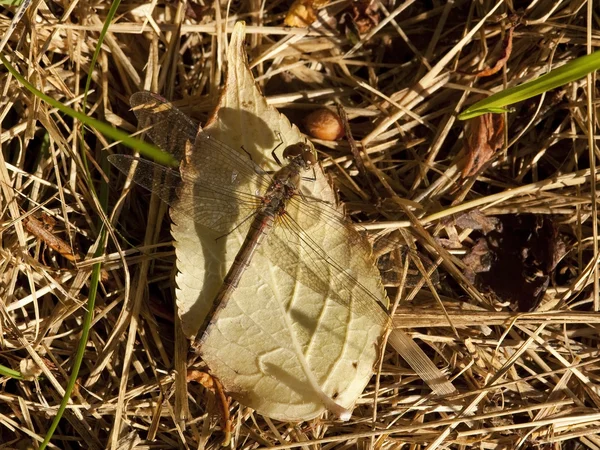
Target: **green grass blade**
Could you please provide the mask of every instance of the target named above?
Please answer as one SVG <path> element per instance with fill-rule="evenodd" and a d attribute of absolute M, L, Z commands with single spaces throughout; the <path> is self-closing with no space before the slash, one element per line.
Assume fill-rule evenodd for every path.
<path fill-rule="evenodd" d="M 46 433 L 44 441 L 40 445 L 39 449 L 44 450 L 49 443 L 61 419 L 68 404 L 69 399 L 77 381 L 77 376 L 81 367 L 88 340 L 96 297 L 101 273 L 101 263 L 97 263 L 93 265 L 86 313 L 82 325 L 82 332 L 71 370 L 71 375 L 65 388 L 65 394 L 54 419 Z M 104 243 L 106 240 L 106 229 L 102 228 L 98 247 L 94 255 L 95 258 L 101 256 L 104 251 Z"/>
<path fill-rule="evenodd" d="M 14 77 L 26 88 L 35 95 L 40 98 L 53 107 L 66 114 L 80 121 L 85 125 L 95 129 L 107 137 L 112 139 L 118 141 L 160 164 L 178 168 L 179 163 L 173 156 L 168 153 L 164 152 L 147 142 L 132 137 L 127 133 L 99 120 L 92 118 L 83 113 L 77 111 L 55 100 L 38 90 L 16 71 L 16 70 L 1 53 L 0 60 Z"/>
<path fill-rule="evenodd" d="M 535 96 L 580 79 L 590 73 L 600 69 L 600 50 L 596 52 L 574 60 L 558 68 L 553 70 L 533 81 L 501 91 L 486 98 L 474 104 L 462 112 L 458 117 L 461 120 L 467 120 L 489 112 L 497 113 L 506 111 L 508 106 Z"/>
<path fill-rule="evenodd" d="M 0 375 L 20 380 L 24 380 L 24 378 L 19 371 L 16 371 L 5 366 L 1 365 L 0 366 Z"/>
<path fill-rule="evenodd" d="M 44 450 L 50 442 L 67 406 L 79 374 L 88 340 L 101 273 L 102 263 L 95 263 L 92 270 L 87 306 L 82 326 L 82 332 L 69 379 L 58 410 L 51 425 L 47 431 L 43 442 L 40 446 L 40 450 Z M 116 0 L 112 4 L 99 37 L 91 63 L 86 82 L 83 101 L 83 116 L 89 119 L 85 112 L 87 108 L 87 96 L 91 85 L 92 75 L 105 36 L 120 3 L 120 0 Z M 88 165 L 84 142 L 85 128 L 81 128 L 80 144 L 83 164 L 85 168 L 87 183 L 92 194 L 98 197 Z M 103 255 L 107 236 L 106 228 L 100 219 L 99 229 L 101 230 L 94 258 L 98 258 Z M 109 192 L 107 183 L 101 178 L 100 194 L 98 200 L 104 212 L 108 211 L 108 200 Z M 106 174 L 110 167 L 105 154 L 102 154 L 102 167 Z M 86 122 L 78 118 L 82 123 L 86 124 Z M 100 130 L 96 125 L 96 129 Z"/>
<path fill-rule="evenodd" d="M 5 6 L 17 6 L 21 5 L 23 0 L 0 0 L 0 5 Z"/>

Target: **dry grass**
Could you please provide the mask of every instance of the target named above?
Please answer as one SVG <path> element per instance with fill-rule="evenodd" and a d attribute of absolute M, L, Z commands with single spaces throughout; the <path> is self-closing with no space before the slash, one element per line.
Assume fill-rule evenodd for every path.
<path fill-rule="evenodd" d="M 415 336 L 439 367 L 444 367 L 461 394 L 460 398 L 430 399 L 426 388 L 391 350 L 386 353 L 377 377 L 373 377 L 348 424 L 329 417 L 296 424 L 274 422 L 233 403 L 233 441 L 238 449 L 268 446 L 315 448 L 388 447 L 421 448 L 600 448 L 598 423 L 600 412 L 598 343 L 597 227 L 594 180 L 596 123 L 588 120 L 592 98 L 585 80 L 519 105 L 507 118 L 505 144 L 484 171 L 463 180 L 463 126 L 455 114 L 490 89 L 534 79 L 552 66 L 586 54 L 586 46 L 600 43 L 598 13 L 587 23 L 587 2 L 542 0 L 526 10 L 514 32 L 512 54 L 503 71 L 480 79 L 467 75 L 495 63 L 513 11 L 483 2 L 460 1 L 430 8 L 428 2 L 374 3 L 381 21 L 354 47 L 344 34 L 349 20 L 348 1 L 331 5 L 327 25 L 314 31 L 281 27 L 288 3 L 236 2 L 216 13 L 214 8 L 168 2 L 154 7 L 123 1 L 94 71 L 88 114 L 133 133 L 137 126 L 126 101 L 135 90 L 149 89 L 176 100 L 183 111 L 203 122 L 218 96 L 225 67 L 225 33 L 215 33 L 215 22 L 231 28 L 237 19 L 248 22 L 248 52 L 256 77 L 270 102 L 297 122 L 316 105 L 345 105 L 355 138 L 364 145 L 369 158 L 365 167 L 379 197 L 374 196 L 346 141 L 316 143 L 354 219 L 369 223 L 370 229 L 403 229 L 440 260 L 442 280 L 434 297 L 428 289 L 405 294 L 394 319 Z M 85 151 L 96 191 L 105 180 L 99 169 L 107 152 L 118 151 L 92 129 L 87 131 L 84 145 L 79 139 L 80 124 L 54 111 L 27 92 L 5 71 L 0 71 L 0 129 L 1 237 L 0 256 L 1 364 L 17 370 L 26 362 L 39 377 L 27 382 L 3 377 L 0 395 L 0 448 L 23 448 L 46 433 L 63 394 L 81 334 L 93 263 L 102 262 L 103 270 L 91 331 L 74 395 L 53 440 L 54 448 L 218 448 L 221 441 L 213 396 L 197 386 L 190 386 L 190 421 L 175 418 L 173 362 L 175 336 L 173 287 L 174 257 L 164 204 L 148 204 L 149 196 L 137 189 L 123 201 L 121 179 L 111 173 L 107 219 L 86 177 L 81 155 Z M 496 217 L 533 212 L 550 218 L 568 245 L 537 311 L 524 314 L 468 281 L 461 258 L 476 244 L 477 232 L 456 226 L 455 217 L 474 208 Z M 58 1 L 33 3 L 2 51 L 26 78 L 51 97 L 80 109 L 86 73 L 109 5 Z M 81 256 L 74 262 L 52 250 L 26 227 L 26 217 L 45 213 L 56 220 L 52 232 Z M 103 223 L 111 228 L 103 256 L 93 258 Z M 16 8 L 0 11 L 0 35 L 4 35 Z M 473 404 L 473 416 L 456 417 L 455 409 Z"/>

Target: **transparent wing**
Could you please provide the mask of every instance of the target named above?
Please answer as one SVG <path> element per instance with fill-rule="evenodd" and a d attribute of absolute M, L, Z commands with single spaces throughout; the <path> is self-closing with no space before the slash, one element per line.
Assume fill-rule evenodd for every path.
<path fill-rule="evenodd" d="M 208 176 L 214 169 L 214 163 L 199 169 L 193 178 L 180 172 L 140 158 L 119 154 L 108 156 L 109 161 L 125 174 L 129 174 L 133 170 L 133 181 L 143 187 L 155 193 L 178 212 L 190 217 L 195 222 L 221 233 L 226 233 L 230 231 L 243 219 L 254 214 L 256 209 L 260 204 L 260 198 L 244 188 L 244 183 L 253 181 L 239 177 L 225 186 L 215 182 Z"/>
<path fill-rule="evenodd" d="M 271 233 L 268 241 L 270 248 L 264 250 L 264 254 L 285 271 L 303 284 L 317 292 L 328 295 L 337 302 L 347 307 L 353 302 L 352 309 L 365 314 L 380 322 L 388 319 L 381 315 L 382 307 L 377 293 L 365 287 L 349 269 L 349 260 L 359 254 L 370 260 L 364 260 L 357 266 L 366 267 L 372 264 L 373 249 L 358 227 L 345 218 L 343 214 L 327 203 L 316 200 L 308 200 L 296 197 L 286 205 L 286 214 L 279 218 L 277 225 Z M 377 258 L 383 254 L 384 258 L 378 264 L 386 269 L 390 284 L 399 283 L 402 269 L 401 265 L 407 260 L 409 264 L 405 287 L 413 287 L 424 282 L 423 276 L 413 261 L 418 258 L 428 272 L 433 272 L 430 277 L 433 283 L 440 281 L 432 262 L 424 256 L 406 246 L 402 246 L 398 239 L 379 238 L 377 245 L 380 253 L 373 256 Z M 404 261 L 397 261 L 385 251 L 389 252 L 398 248 Z M 314 240 L 315 235 L 325 236 L 326 240 L 323 244 Z M 310 232 L 317 227 L 320 229 L 318 233 Z M 350 249 L 356 250 L 350 254 Z"/>
<path fill-rule="evenodd" d="M 362 254 L 373 254 L 385 283 L 398 286 L 400 283 L 404 264 L 408 262 L 408 272 L 404 283 L 404 287 L 412 287 L 425 284 L 425 277 L 429 278 L 434 285 L 439 283 L 439 275 L 433 262 L 426 256 L 408 246 L 399 236 L 389 237 L 377 237 L 372 247 L 365 238 L 367 232 L 361 229 L 360 225 L 351 222 L 338 210 L 326 202 L 295 198 L 286 209 L 292 217 L 296 217 L 297 227 L 307 230 L 310 225 L 316 223 L 322 224 L 327 230 L 328 237 L 339 232 L 339 228 L 346 229 L 340 237 L 342 244 L 365 246 L 368 252 L 363 251 Z M 345 255 L 338 255 L 337 261 L 342 263 L 341 268 L 346 264 Z M 425 269 L 426 273 L 420 273 L 419 264 Z M 293 214 L 294 210 L 298 210 L 302 213 Z M 335 257 L 330 252 L 329 257 Z"/>
<path fill-rule="evenodd" d="M 240 149 L 235 150 L 202 131 L 199 125 L 159 95 L 144 90 L 131 95 L 130 102 L 139 123 L 139 128 L 144 130 L 156 145 L 173 156 L 179 161 L 184 162 L 183 172 L 193 176 L 193 168 L 209 167 L 210 160 L 207 165 L 207 159 L 214 158 L 215 153 L 221 154 L 210 168 L 217 171 L 210 174 L 214 182 L 228 185 L 231 179 L 240 178 L 253 179 L 254 183 L 266 190 L 270 184 L 271 180 L 260 167 L 253 163 L 249 156 Z M 186 152 L 186 147 L 192 150 Z M 222 160 L 223 164 L 218 163 Z"/>
<path fill-rule="evenodd" d="M 314 291 L 325 295 L 359 315 L 364 314 L 374 322 L 388 328 L 391 324 L 391 319 L 381 302 L 382 298 L 381 285 L 366 274 L 358 273 L 357 269 L 372 266 L 370 245 L 339 212 L 322 202 L 308 202 L 295 199 L 289 202 L 286 213 L 280 217 L 279 225 L 272 230 L 264 248 L 260 251 L 291 276 Z M 400 330 L 390 328 L 389 342 L 437 395 L 452 395 L 456 390 L 444 375 L 410 337 Z M 326 252 L 322 245 L 313 239 L 311 231 L 316 225 L 321 229 L 319 233 L 327 241 Z M 358 251 L 354 251 L 350 255 L 350 249 L 362 248 Z M 356 258 L 363 258 L 357 265 Z"/>
<path fill-rule="evenodd" d="M 368 267 L 374 265 L 371 260 L 372 250 L 367 240 L 357 232 L 343 216 L 325 203 L 317 201 L 305 201 L 292 199 L 286 207 L 286 214 L 282 215 L 267 239 L 267 247 L 260 251 L 287 273 L 314 291 L 328 296 L 338 303 L 361 315 L 366 315 L 376 323 L 387 326 L 390 319 L 381 302 L 384 298 L 380 288 L 377 292 L 365 286 L 358 280 L 362 274 L 356 273 L 353 267 Z M 320 229 L 318 235 L 326 238 L 326 251 L 321 242 L 317 242 L 310 231 L 316 227 Z M 357 257 L 362 257 L 363 261 L 358 264 Z"/>
<path fill-rule="evenodd" d="M 221 233 L 227 233 L 243 220 L 254 214 L 260 203 L 260 197 L 271 183 L 271 177 L 251 161 L 250 157 L 241 151 L 236 151 L 202 131 L 197 124 L 161 97 L 148 92 L 137 92 L 130 100 L 140 124 L 156 145 L 182 162 L 179 171 L 139 158 L 126 155 L 111 155 L 108 160 L 126 175 L 133 171 L 133 181 L 156 194 L 178 212 L 190 217 L 196 222 Z"/>
<path fill-rule="evenodd" d="M 183 159 L 186 143 L 194 143 L 197 133 L 201 130 L 198 124 L 174 107 L 168 101 L 157 95 L 149 92 L 144 91 L 133 94 L 130 98 L 130 104 L 138 120 L 138 128 L 145 131 L 155 144 L 163 150 L 171 154 L 179 161 Z"/>

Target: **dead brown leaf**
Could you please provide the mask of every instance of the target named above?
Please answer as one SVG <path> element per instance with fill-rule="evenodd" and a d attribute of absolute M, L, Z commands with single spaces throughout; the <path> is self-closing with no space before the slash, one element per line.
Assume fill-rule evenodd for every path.
<path fill-rule="evenodd" d="M 70 261 L 75 262 L 79 260 L 79 256 L 74 253 L 70 245 L 62 239 L 58 237 L 53 233 L 51 228 L 54 224 L 54 219 L 51 220 L 45 219 L 46 225 L 41 222 L 33 216 L 29 216 L 23 220 L 25 228 L 33 235 L 62 256 Z"/>
<path fill-rule="evenodd" d="M 187 375 L 187 382 L 196 381 L 209 390 L 215 395 L 220 412 L 220 421 L 222 430 L 225 435 L 222 444 L 224 446 L 228 446 L 231 438 L 231 433 L 233 429 L 229 411 L 230 399 L 226 395 L 222 385 L 218 379 L 205 372 L 195 369 L 189 369 Z"/>
<path fill-rule="evenodd" d="M 494 66 L 484 69 L 474 74 L 477 77 L 484 77 L 493 75 L 500 71 L 505 65 L 510 57 L 512 51 L 513 37 L 514 27 L 510 27 L 507 31 L 505 38 L 503 42 L 501 54 L 494 65 Z"/>
<path fill-rule="evenodd" d="M 489 272 L 492 265 L 492 255 L 485 238 L 481 238 L 477 240 L 475 245 L 471 248 L 469 252 L 462 260 L 466 267 L 465 275 L 470 282 L 475 282 L 475 277 L 477 273 Z"/>
<path fill-rule="evenodd" d="M 485 234 L 497 229 L 500 223 L 499 219 L 495 217 L 488 217 L 480 211 L 475 209 L 470 211 L 455 218 L 455 224 L 459 227 L 464 229 L 481 230 Z"/>
<path fill-rule="evenodd" d="M 328 4 L 330 0 L 295 0 L 288 12 L 284 21 L 284 25 L 292 27 L 306 27 L 312 24 L 317 19 L 317 10 L 322 7 Z"/>
<path fill-rule="evenodd" d="M 364 1 L 359 1 L 351 4 L 352 18 L 357 30 L 361 34 L 367 34 L 371 29 L 379 24 L 380 18 L 378 14 L 373 6 L 373 2 L 369 0 Z"/>
<path fill-rule="evenodd" d="M 462 171 L 462 177 L 466 178 L 475 174 L 484 167 L 487 162 L 491 160 L 497 150 L 501 148 L 503 144 L 504 116 L 500 114 L 494 114 L 488 113 L 472 119 L 468 121 L 467 126 L 465 143 L 466 159 L 465 165 Z"/>

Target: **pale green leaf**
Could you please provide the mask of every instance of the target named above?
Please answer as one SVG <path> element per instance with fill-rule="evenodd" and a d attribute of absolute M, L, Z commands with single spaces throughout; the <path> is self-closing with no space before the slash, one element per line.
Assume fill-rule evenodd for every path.
<path fill-rule="evenodd" d="M 244 404 L 267 416 L 282 420 L 305 420 L 321 414 L 326 408 L 323 394 L 348 409 L 353 406 L 371 376 L 384 326 L 383 319 L 376 323 L 370 318 L 356 313 L 300 283 L 259 252 L 253 259 L 233 297 L 219 314 L 216 325 L 209 328 L 204 338 L 201 353 L 212 373 L 220 379 L 227 391 Z M 278 168 L 271 156 L 272 150 L 283 140 L 278 150 L 279 156 L 286 145 L 305 141 L 304 137 L 283 115 L 268 105 L 255 83 L 247 64 L 243 44 L 243 28 L 238 26 L 231 37 L 226 85 L 215 114 L 203 130 L 243 153 L 242 146 L 257 164 L 269 170 Z M 178 259 L 177 300 L 184 330 L 190 336 L 194 335 L 221 286 L 221 282 L 243 241 L 245 235 L 236 231 L 216 241 L 217 233 L 199 229 L 186 215 L 175 212 L 172 232 L 175 239 Z M 323 228 L 315 223 L 307 231 L 316 243 L 328 251 L 338 253 L 350 272 L 383 301 L 388 301 L 372 258 L 353 258 L 353 248 L 340 240 L 344 235 L 326 235 Z M 303 182 L 302 190 L 308 198 L 320 198 L 335 205 L 335 196 L 323 172 L 318 167 L 315 181 Z"/>

